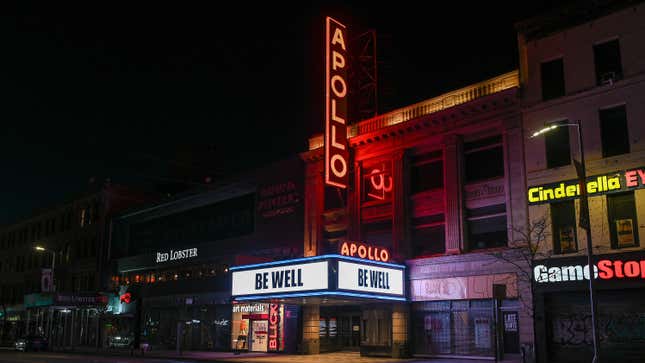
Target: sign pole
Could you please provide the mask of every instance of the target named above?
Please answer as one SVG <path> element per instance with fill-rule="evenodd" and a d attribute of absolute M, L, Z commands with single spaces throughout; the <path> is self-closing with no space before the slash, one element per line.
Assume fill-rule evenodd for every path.
<path fill-rule="evenodd" d="M 580 202 L 581 209 L 580 212 L 580 227 L 584 228 L 586 232 L 587 252 L 587 256 L 589 272 L 589 295 L 590 299 L 592 331 L 593 353 L 594 356 L 592 362 L 595 363 L 600 363 L 599 352 L 599 344 L 598 333 L 596 327 L 596 305 L 594 284 L 595 272 L 593 261 L 593 248 L 588 203 L 588 198 L 586 184 L 586 173 L 582 132 L 580 120 L 576 120 L 576 124 L 578 131 L 578 137 L 581 163 L 574 161 L 580 181 L 580 191 L 581 195 Z"/>

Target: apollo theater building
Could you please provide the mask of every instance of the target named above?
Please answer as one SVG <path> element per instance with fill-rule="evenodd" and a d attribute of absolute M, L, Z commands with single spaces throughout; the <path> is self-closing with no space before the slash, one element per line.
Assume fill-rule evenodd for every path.
<path fill-rule="evenodd" d="M 309 138 L 309 149 L 300 155 L 305 164 L 303 256 L 295 258 L 230 267 L 232 300 L 250 310 L 256 304 L 297 306 L 300 316 L 298 351 L 307 354 L 344 350 L 360 351 L 361 355 L 447 357 L 487 357 L 518 354 L 534 341 L 530 285 L 526 272 L 532 268 L 522 253 L 522 231 L 527 221 L 527 206 L 518 71 L 511 72 L 366 120 L 349 120 L 347 115 L 346 26 L 328 17 L 326 39 L 326 98 L 325 133 Z M 269 326 L 268 335 L 279 346 L 280 331 Z"/>

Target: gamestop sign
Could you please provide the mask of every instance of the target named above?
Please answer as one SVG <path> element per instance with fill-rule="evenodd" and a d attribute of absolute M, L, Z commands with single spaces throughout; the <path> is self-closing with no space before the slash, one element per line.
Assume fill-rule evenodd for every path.
<path fill-rule="evenodd" d="M 349 167 L 349 154 L 347 141 L 348 99 L 347 67 L 347 31 L 346 26 L 327 16 L 326 21 L 326 53 L 325 85 L 326 89 L 325 96 L 326 103 L 325 132 L 325 181 L 326 185 L 342 188 L 347 188 L 349 179 L 348 175 Z"/>
<path fill-rule="evenodd" d="M 318 262 L 252 269 L 232 272 L 232 295 L 236 296 L 253 295 L 275 293 L 281 293 L 298 292 L 316 290 L 323 290 L 328 288 L 328 261 Z"/>
<path fill-rule="evenodd" d="M 564 264 L 556 266 L 548 266 L 541 264 L 536 265 L 533 271 L 536 284 L 549 284 L 573 281 L 589 281 L 592 269 L 593 273 L 594 279 L 602 281 L 641 281 L 645 282 L 645 259 L 639 258 L 631 259 L 625 256 L 620 256 L 616 258 L 603 258 L 599 256 L 598 262 L 590 269 L 588 264 Z"/>

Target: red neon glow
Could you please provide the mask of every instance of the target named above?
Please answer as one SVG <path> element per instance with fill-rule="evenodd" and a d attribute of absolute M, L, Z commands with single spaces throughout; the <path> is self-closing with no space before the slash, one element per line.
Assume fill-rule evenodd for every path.
<path fill-rule="evenodd" d="M 278 340 L 279 318 L 279 304 L 270 304 L 269 309 L 268 346 L 268 351 L 278 351 Z"/>
<path fill-rule="evenodd" d="M 387 262 L 390 258 L 390 254 L 388 250 L 382 247 L 370 246 L 365 244 L 352 242 L 344 242 L 341 246 L 341 255 L 345 256 L 356 257 L 377 261 Z"/>
<path fill-rule="evenodd" d="M 346 26 L 328 16 L 326 22 L 326 59 L 325 63 L 326 87 L 325 99 L 326 104 L 325 131 L 325 184 L 341 188 L 347 188 L 349 177 L 348 171 L 349 155 L 347 140 L 347 98 L 348 90 L 346 81 L 347 77 L 346 58 L 347 53 L 346 42 Z"/>
<path fill-rule="evenodd" d="M 120 302 L 128 304 L 132 303 L 131 302 L 131 293 L 129 292 L 123 293 L 125 294 L 120 295 Z"/>
<path fill-rule="evenodd" d="M 640 277 L 645 279 L 645 260 L 624 262 L 622 261 L 600 260 L 597 265 L 599 271 L 598 274 L 599 278 L 607 280 L 615 278 L 620 278 L 618 279 L 627 278 Z"/>

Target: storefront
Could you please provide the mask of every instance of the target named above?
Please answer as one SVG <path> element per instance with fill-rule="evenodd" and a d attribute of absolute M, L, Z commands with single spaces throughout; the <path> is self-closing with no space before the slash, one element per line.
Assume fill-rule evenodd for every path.
<path fill-rule="evenodd" d="M 401 333 L 407 335 L 407 325 L 405 279 L 405 266 L 391 263 L 339 255 L 322 255 L 318 256 L 231 267 L 232 279 L 233 315 L 232 345 L 237 349 L 246 349 L 252 351 L 276 351 L 290 351 L 313 354 L 320 352 L 343 350 L 360 350 L 363 355 L 391 355 Z"/>
<path fill-rule="evenodd" d="M 231 350 L 236 351 L 263 352 L 294 352 L 296 347 L 298 312 L 298 306 L 270 303 L 253 303 L 249 304 L 232 304 Z"/>
<path fill-rule="evenodd" d="M 588 287 L 588 281 L 590 274 L 586 256 L 553 258 L 536 262 L 534 267 L 536 306 L 536 334 L 545 338 L 536 341 L 539 360 L 543 362 L 569 362 L 590 361 L 592 357 L 592 334 Z M 594 256 L 594 265 L 592 269 L 595 280 L 597 303 L 597 329 L 600 342 L 600 351 L 603 361 L 618 362 L 642 362 L 645 355 L 645 273 L 645 251 L 635 251 L 616 254 L 604 254 Z"/>
<path fill-rule="evenodd" d="M 410 298 L 412 302 L 412 348 L 414 356 L 431 357 L 447 357 L 494 358 L 497 352 L 505 354 L 520 354 L 520 334 L 530 330 L 532 322 L 519 296 L 522 291 L 531 302 L 526 287 L 521 284 L 513 267 L 503 263 L 486 254 L 469 254 L 456 256 L 436 257 L 432 259 L 421 259 L 408 261 L 410 277 Z"/>
<path fill-rule="evenodd" d="M 88 346 L 95 347 L 99 338 L 99 331 L 98 327 L 100 315 L 107 305 L 109 296 L 97 293 L 36 293 L 24 296 L 26 313 L 25 332 L 29 334 L 42 335 L 48 337 L 51 349 L 66 349 L 78 346 Z"/>
<path fill-rule="evenodd" d="M 10 343 L 15 341 L 15 339 L 23 335 L 25 327 L 24 324 L 25 309 L 23 304 L 18 304 L 14 305 L 6 306 L 4 308 L 0 308 L 0 329 L 3 329 L 0 333 L 0 342 Z"/>

